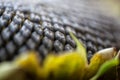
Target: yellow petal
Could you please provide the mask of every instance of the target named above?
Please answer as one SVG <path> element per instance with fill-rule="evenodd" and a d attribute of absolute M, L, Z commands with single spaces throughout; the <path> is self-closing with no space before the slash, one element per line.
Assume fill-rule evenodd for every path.
<path fill-rule="evenodd" d="M 40 68 L 41 68 L 39 60 L 36 54 L 36 52 L 30 51 L 31 52 L 27 52 L 21 55 L 14 60 L 14 63 L 18 65 L 23 69 L 27 71 L 36 75 L 37 75 L 39 69 L 40 72 Z"/>

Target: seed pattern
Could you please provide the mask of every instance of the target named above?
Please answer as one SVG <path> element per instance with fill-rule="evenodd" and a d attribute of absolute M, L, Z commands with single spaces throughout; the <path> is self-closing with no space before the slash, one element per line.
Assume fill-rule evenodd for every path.
<path fill-rule="evenodd" d="M 50 12 L 49 9 L 43 9 L 45 8 L 41 6 L 41 9 L 39 13 L 40 14 L 33 12 L 26 7 L 28 6 L 22 6 L 24 5 L 18 6 L 16 9 L 15 5 L 8 3 L 2 3 L 4 4 L 0 4 L 0 61 L 10 60 L 14 58 L 16 55 L 29 50 L 36 50 L 40 55 L 43 59 L 49 52 L 54 52 L 58 53 L 62 51 L 67 51 L 74 50 L 76 47 L 76 45 L 72 38 L 70 37 L 69 32 L 72 32 L 79 40 L 83 42 L 87 50 L 88 54 L 88 58 L 89 60 L 94 53 L 95 52 L 104 48 L 113 46 L 117 46 L 116 42 L 118 41 L 114 40 L 114 35 L 112 34 L 111 27 L 107 25 L 105 27 L 104 25 L 106 24 L 100 24 L 95 21 L 92 23 L 86 23 L 84 19 L 83 21 L 85 22 L 76 23 L 76 21 L 72 21 L 69 16 L 65 16 L 65 14 L 61 15 L 60 15 L 56 12 Z"/>

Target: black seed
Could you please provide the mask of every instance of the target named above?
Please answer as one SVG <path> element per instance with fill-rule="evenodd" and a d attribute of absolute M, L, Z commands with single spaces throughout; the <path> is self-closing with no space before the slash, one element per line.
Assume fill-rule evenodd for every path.
<path fill-rule="evenodd" d="M 96 39 L 98 45 L 104 45 L 104 41 L 98 37 Z"/>
<path fill-rule="evenodd" d="M 56 31 L 55 34 L 55 38 L 60 41 L 64 44 L 65 42 L 65 35 L 59 31 Z"/>
<path fill-rule="evenodd" d="M 86 33 L 90 34 L 94 36 L 95 36 L 95 32 L 94 34 L 95 30 L 94 30 L 89 27 L 85 27 L 85 29 Z"/>
<path fill-rule="evenodd" d="M 13 13 L 9 11 L 5 11 L 3 15 L 3 18 L 8 20 L 11 19 Z"/>
<path fill-rule="evenodd" d="M 34 29 L 33 28 L 33 23 L 31 21 L 27 20 L 25 20 L 24 25 L 30 30 Z"/>
<path fill-rule="evenodd" d="M 13 42 L 9 42 L 6 46 L 6 49 L 9 54 L 9 56 L 14 56 L 14 51 L 15 53 L 16 48 L 15 44 Z"/>
<path fill-rule="evenodd" d="M 8 26 L 11 32 L 14 33 L 18 31 L 19 27 L 18 25 L 13 22 L 10 22 L 12 23 Z"/>
<path fill-rule="evenodd" d="M 20 11 L 25 14 L 29 13 L 30 8 L 29 10 L 29 8 L 22 5 L 23 6 L 18 7 L 18 9 L 16 10 Z M 27 17 L 26 15 L 25 17 Z"/>
<path fill-rule="evenodd" d="M 42 36 L 43 34 L 43 30 L 41 26 L 36 24 L 35 23 L 34 29 L 38 34 Z"/>
<path fill-rule="evenodd" d="M 84 26 L 78 25 L 80 26 L 76 26 L 75 29 L 79 32 L 83 33 L 83 35 L 86 31 Z"/>
<path fill-rule="evenodd" d="M 84 42 L 86 39 L 86 37 L 81 33 L 77 33 L 77 37 L 83 40 Z"/>
<path fill-rule="evenodd" d="M 98 51 L 103 49 L 103 47 L 102 46 L 98 46 Z"/>
<path fill-rule="evenodd" d="M 7 20 L 2 18 L 1 16 L 0 18 L 0 29 L 5 28 L 6 27 L 8 23 Z"/>
<path fill-rule="evenodd" d="M 24 42 L 25 40 L 23 36 L 19 33 L 17 33 L 14 37 L 14 42 L 19 46 L 21 46 Z"/>
<path fill-rule="evenodd" d="M 33 12 L 31 15 L 30 13 L 30 20 L 37 23 L 40 23 L 40 17 L 39 16 L 34 14 Z"/>
<path fill-rule="evenodd" d="M 104 46 L 107 47 L 112 47 L 112 44 L 109 40 L 105 40 L 104 42 Z"/>
<path fill-rule="evenodd" d="M 68 26 L 66 26 L 66 30 L 65 28 L 67 34 L 69 34 L 69 32 L 72 32 L 75 36 L 76 34 L 75 30 Z"/>
<path fill-rule="evenodd" d="M 61 18 L 63 22 L 63 24 L 67 25 L 70 25 L 70 21 L 64 16 Z"/>
<path fill-rule="evenodd" d="M 88 50 L 92 50 L 93 48 L 93 43 L 91 42 L 87 42 L 87 48 Z"/>
<path fill-rule="evenodd" d="M 39 52 L 43 59 L 44 58 L 46 58 L 44 57 L 48 54 L 48 50 L 46 49 L 44 45 L 41 45 L 38 49 Z"/>
<path fill-rule="evenodd" d="M 113 40 L 114 40 L 113 34 L 112 36 L 111 33 L 107 32 L 104 33 L 104 35 L 108 38 L 106 39 Z"/>
<path fill-rule="evenodd" d="M 88 61 L 89 63 L 90 61 L 90 60 L 94 53 L 92 51 L 88 51 L 87 57 Z"/>
<path fill-rule="evenodd" d="M 33 31 L 32 36 L 31 38 L 38 44 L 39 44 L 42 37 L 42 36 L 37 33 L 38 32 L 34 32 Z"/>
<path fill-rule="evenodd" d="M 1 34 L 3 39 L 3 40 L 7 41 L 11 38 L 10 37 L 12 34 L 9 30 L 8 28 L 7 28 L 3 30 Z"/>
<path fill-rule="evenodd" d="M 36 48 L 37 44 L 31 39 L 29 39 L 26 44 L 29 49 L 34 50 Z"/>
<path fill-rule="evenodd" d="M 18 11 L 16 11 L 16 15 L 20 17 L 24 18 L 24 14 L 22 12 Z"/>
<path fill-rule="evenodd" d="M 96 52 L 98 51 L 97 46 L 96 47 L 94 43 L 93 45 L 93 49 L 95 53 Z"/>
<path fill-rule="evenodd" d="M 27 28 L 25 27 L 27 26 L 23 26 L 20 31 L 22 35 L 26 38 L 27 38 L 31 35 L 31 31 Z"/>
<path fill-rule="evenodd" d="M 44 37 L 43 39 L 43 43 L 48 50 L 51 50 L 53 45 L 52 39 L 51 41 L 48 37 Z"/>
<path fill-rule="evenodd" d="M 74 41 L 70 36 L 71 35 L 67 35 L 66 38 L 67 44 L 68 42 L 71 46 L 75 48 L 76 46 L 75 42 Z"/>
<path fill-rule="evenodd" d="M 42 24 L 42 26 L 44 29 L 47 28 L 51 30 L 53 30 L 53 26 L 49 23 L 44 21 Z"/>
<path fill-rule="evenodd" d="M 44 35 L 53 40 L 54 38 L 54 33 L 50 30 L 46 28 L 44 31 Z"/>
<path fill-rule="evenodd" d="M 55 17 L 52 18 L 52 23 L 57 23 L 62 24 L 62 21 L 59 19 Z"/>
<path fill-rule="evenodd" d="M 41 15 L 41 19 L 42 21 L 46 21 L 50 22 L 51 21 L 49 17 L 43 15 L 42 17 Z"/>
<path fill-rule="evenodd" d="M 15 16 L 13 20 L 16 24 L 20 25 L 23 21 L 23 19 L 19 16 Z"/>
<path fill-rule="evenodd" d="M 63 51 L 64 46 L 60 41 L 56 40 L 54 43 L 54 48 L 56 52 Z"/>
<path fill-rule="evenodd" d="M 29 50 L 27 46 L 26 45 L 22 46 L 22 47 L 18 49 L 18 53 L 23 53 L 28 51 Z"/>
<path fill-rule="evenodd" d="M 87 34 L 85 36 L 87 40 L 87 41 L 91 41 L 95 43 L 96 43 L 96 41 L 95 37 L 91 36 L 93 35 Z"/>
<path fill-rule="evenodd" d="M 55 31 L 59 31 L 63 33 L 65 33 L 65 31 L 63 27 L 63 26 L 56 24 L 54 24 L 54 29 Z"/>
<path fill-rule="evenodd" d="M 74 50 L 74 49 L 71 45 L 67 44 L 65 46 L 65 50 L 70 51 Z"/>

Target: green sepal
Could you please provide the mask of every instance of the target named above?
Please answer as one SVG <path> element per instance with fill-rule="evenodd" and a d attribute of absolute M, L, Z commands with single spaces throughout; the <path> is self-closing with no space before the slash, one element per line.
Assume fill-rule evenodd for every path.
<path fill-rule="evenodd" d="M 82 56 L 83 62 L 84 60 L 86 65 L 87 63 L 87 58 L 86 49 L 81 41 L 76 38 L 72 32 L 70 32 L 70 36 L 72 37 L 75 42 L 77 47 L 76 50 L 79 54 L 80 52 L 80 55 Z"/>
<path fill-rule="evenodd" d="M 118 53 L 115 58 L 111 59 L 112 60 L 107 61 L 104 63 L 103 64 L 98 71 L 95 76 L 90 79 L 91 80 L 96 80 L 105 73 L 109 70 L 116 66 L 118 66 L 120 63 L 120 58 L 119 60 L 120 53 Z"/>

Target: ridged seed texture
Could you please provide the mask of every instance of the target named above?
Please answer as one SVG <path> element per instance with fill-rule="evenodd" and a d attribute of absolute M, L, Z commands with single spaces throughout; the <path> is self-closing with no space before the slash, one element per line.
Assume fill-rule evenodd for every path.
<path fill-rule="evenodd" d="M 45 15 L 44 14 L 45 11 L 43 10 L 39 11 L 42 13 L 43 11 L 43 14 L 36 13 L 26 9 L 26 6 L 23 8 L 20 7 L 16 8 L 12 5 L 10 5 L 8 6 L 9 3 L 4 3 L 0 5 L 0 62 L 5 61 L 11 60 L 19 54 L 26 51 L 33 50 L 37 51 L 42 58 L 44 59 L 48 53 L 53 52 L 57 54 L 59 54 L 59 52 L 66 51 L 74 50 L 76 47 L 76 45 L 74 41 L 71 37 L 69 33 L 70 32 L 71 32 L 81 41 L 82 41 L 86 48 L 88 53 L 88 59 L 90 59 L 93 54 L 97 51 L 102 49 L 105 48 L 113 46 L 117 46 L 117 44 L 115 40 L 114 41 L 114 36 L 112 33 L 111 27 L 106 24 L 106 26 L 102 26 L 103 24 L 99 25 L 101 26 L 93 25 L 95 26 L 89 25 L 85 26 L 86 23 L 78 24 L 74 22 L 72 22 L 69 18 L 61 16 L 54 12 L 53 11 L 51 16 L 49 12 Z"/>

